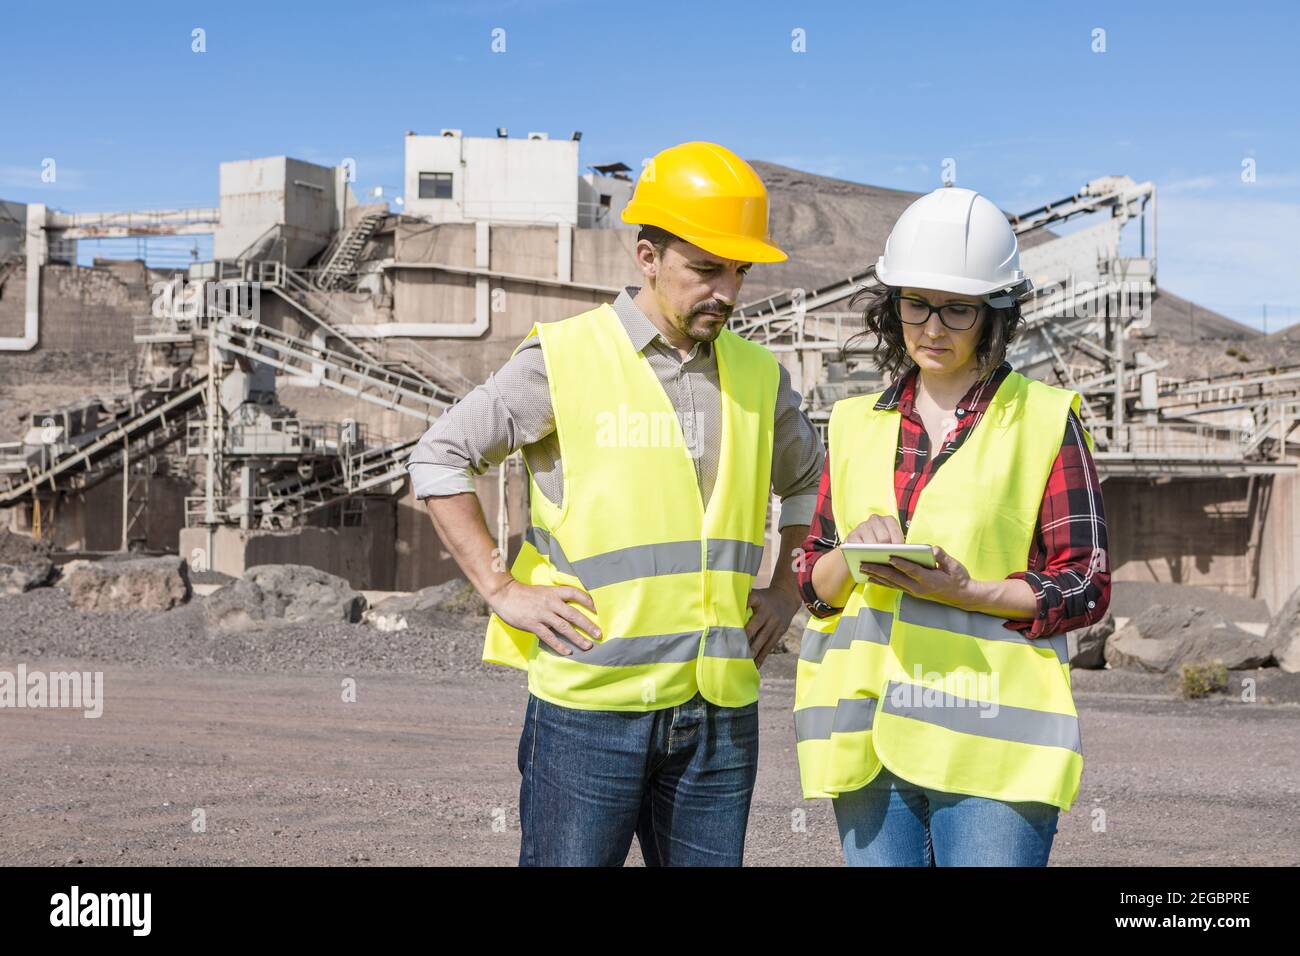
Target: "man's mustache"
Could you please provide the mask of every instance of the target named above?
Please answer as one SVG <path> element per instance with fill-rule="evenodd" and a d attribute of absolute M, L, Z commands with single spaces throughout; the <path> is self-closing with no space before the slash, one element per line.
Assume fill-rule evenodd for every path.
<path fill-rule="evenodd" d="M 709 300 L 698 304 L 692 308 L 688 318 L 693 318 L 698 315 L 704 313 L 713 313 L 725 319 L 730 317 L 734 307 L 723 304 L 714 300 Z"/>

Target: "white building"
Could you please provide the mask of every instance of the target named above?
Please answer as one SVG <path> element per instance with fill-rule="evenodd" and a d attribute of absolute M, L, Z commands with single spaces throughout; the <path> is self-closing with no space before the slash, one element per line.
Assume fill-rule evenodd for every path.
<path fill-rule="evenodd" d="M 620 162 L 611 164 L 590 166 L 593 171 L 582 176 L 579 185 L 579 225 L 584 228 L 615 228 L 626 227 L 621 218 L 622 211 L 632 197 L 634 184 L 630 176 L 631 168 Z"/>
<path fill-rule="evenodd" d="M 444 128 L 438 136 L 407 134 L 405 149 L 404 213 L 438 223 L 458 223 L 484 220 L 499 223 L 549 223 L 588 227 L 623 225 L 617 215 L 631 194 L 631 180 L 597 174 L 579 177 L 579 139 L 551 139 L 547 133 L 529 132 L 526 138 L 463 136 L 460 130 Z"/>

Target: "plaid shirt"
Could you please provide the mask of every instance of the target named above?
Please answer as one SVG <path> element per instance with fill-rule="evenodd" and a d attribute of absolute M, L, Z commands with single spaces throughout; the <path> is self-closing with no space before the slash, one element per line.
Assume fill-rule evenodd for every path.
<path fill-rule="evenodd" d="M 1038 607 L 1033 621 L 1008 620 L 1003 625 L 1030 638 L 1045 637 L 1093 624 L 1103 616 L 1110 601 L 1110 572 L 1107 554 L 1107 534 L 1099 480 L 1077 416 L 1070 411 L 1062 443 L 1048 479 L 1028 559 L 1029 570 L 1008 574 L 1008 579 L 1025 579 L 1032 587 Z M 895 485 L 901 527 L 907 529 L 922 490 L 939 468 L 966 441 L 1012 366 L 1005 362 L 970 389 L 955 410 L 957 423 L 937 455 L 932 456 L 927 431 L 914 406 L 916 367 L 904 372 L 883 393 L 874 408 L 900 410 L 900 436 L 895 461 Z M 811 583 L 816 560 L 840 544 L 833 515 L 830 482 L 830 457 L 828 453 L 820 481 L 817 502 L 798 577 L 802 597 L 814 616 L 825 617 L 840 610 L 820 600 Z"/>

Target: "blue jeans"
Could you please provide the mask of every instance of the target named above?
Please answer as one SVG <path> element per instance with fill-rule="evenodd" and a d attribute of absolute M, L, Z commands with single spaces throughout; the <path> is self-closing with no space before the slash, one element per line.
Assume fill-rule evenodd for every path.
<path fill-rule="evenodd" d="M 1056 828 L 1058 807 L 1038 802 L 1008 802 L 945 792 L 916 786 L 884 769 L 865 787 L 843 794 L 832 801 L 846 861 L 849 866 L 1046 866 Z"/>
<path fill-rule="evenodd" d="M 559 706 L 530 694 L 518 754 L 520 772 L 521 866 L 622 866 L 635 833 L 647 866 L 739 866 L 757 768 L 758 736 L 757 703 L 737 708 L 719 707 L 698 695 L 679 706 L 648 712 L 589 711 Z"/>

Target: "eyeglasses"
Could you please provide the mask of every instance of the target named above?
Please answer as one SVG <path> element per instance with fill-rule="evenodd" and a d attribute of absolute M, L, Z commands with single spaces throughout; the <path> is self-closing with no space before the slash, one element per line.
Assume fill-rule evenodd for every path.
<path fill-rule="evenodd" d="M 953 331 L 964 331 L 972 328 L 982 309 L 982 305 L 963 302 L 957 302 L 936 306 L 919 297 L 902 295 L 895 292 L 891 297 L 896 304 L 896 310 L 901 322 L 914 325 L 925 325 L 931 313 L 938 313 L 942 324 Z"/>

